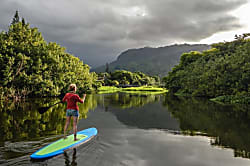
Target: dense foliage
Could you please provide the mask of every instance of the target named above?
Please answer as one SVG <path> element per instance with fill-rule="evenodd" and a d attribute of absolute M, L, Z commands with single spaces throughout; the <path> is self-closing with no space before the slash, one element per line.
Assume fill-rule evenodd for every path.
<path fill-rule="evenodd" d="M 199 52 L 193 52 L 185 53 L 181 56 L 180 63 L 172 69 L 172 70 L 164 80 L 166 83 L 166 88 L 174 93 L 185 94 L 196 96 L 214 97 L 221 96 L 226 96 L 230 95 L 237 96 L 250 96 L 250 40 L 246 37 L 250 34 L 245 34 L 241 36 L 237 36 L 235 40 L 231 42 L 225 42 L 221 43 L 213 44 L 211 49 L 208 50 L 201 53 Z"/>
<path fill-rule="evenodd" d="M 48 43 L 46 42 L 37 28 L 31 28 L 29 24 L 27 24 L 23 21 L 15 20 L 13 18 L 13 22 L 9 27 L 8 32 L 1 32 L 0 35 L 0 90 L 1 96 L 8 95 L 8 97 L 29 95 L 36 96 L 56 96 L 67 91 L 67 88 L 70 83 L 76 83 L 80 92 L 85 91 L 92 88 L 92 84 L 96 78 L 95 73 L 89 73 L 89 66 L 85 64 L 77 58 L 70 54 L 66 53 L 64 48 L 57 44 L 52 42 Z"/>
<path fill-rule="evenodd" d="M 133 72 L 122 70 L 117 70 L 111 73 L 99 73 L 99 77 L 102 79 L 101 84 L 107 86 L 114 86 L 131 85 L 135 86 L 150 85 L 158 85 L 160 82 L 160 78 L 157 76 L 152 77 L 145 74 L 141 72 Z"/>

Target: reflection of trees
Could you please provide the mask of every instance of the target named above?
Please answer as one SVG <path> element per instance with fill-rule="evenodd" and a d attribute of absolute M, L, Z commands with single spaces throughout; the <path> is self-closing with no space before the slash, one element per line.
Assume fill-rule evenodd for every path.
<path fill-rule="evenodd" d="M 97 98 L 98 104 L 102 105 L 104 107 L 111 106 L 120 108 L 124 109 L 125 108 L 140 107 L 152 102 L 159 101 L 160 99 L 160 95 L 150 95 L 152 94 L 147 95 L 135 94 L 117 93 L 112 93 L 114 94 L 109 94 L 97 95 Z"/>
<path fill-rule="evenodd" d="M 97 106 L 97 101 L 94 95 L 90 95 L 88 94 L 85 100 L 84 104 L 79 104 L 78 103 L 80 116 L 79 119 L 85 118 L 84 119 L 88 118 L 87 117 L 87 113 L 88 115 L 89 110 L 94 110 Z"/>
<path fill-rule="evenodd" d="M 133 94 L 115 93 L 113 94 L 109 94 L 97 95 L 98 104 L 106 111 L 112 112 L 120 122 L 128 126 L 130 126 L 144 129 L 155 128 L 161 129 L 178 130 L 179 128 L 178 122 L 175 119 L 171 118 L 169 112 L 162 105 L 162 99 L 164 99 L 164 95 L 155 95 L 149 94 L 145 95 L 139 94 Z"/>
<path fill-rule="evenodd" d="M 54 134 L 60 134 L 62 133 L 65 121 L 65 116 L 66 104 L 58 104 L 54 106 L 44 113 L 42 114 L 38 113 L 38 108 L 42 106 L 48 106 L 53 104 L 59 101 L 59 99 L 51 98 L 45 98 L 43 99 L 33 99 L 29 101 L 20 103 L 11 102 L 7 103 L 2 103 L 2 107 L 0 109 L 0 134 L 2 135 L 1 140 L 19 140 L 17 141 L 23 140 L 39 138 L 39 137 Z M 97 105 L 96 101 L 92 95 L 87 95 L 86 99 L 84 104 L 79 104 L 80 118 L 87 118 L 87 114 L 90 109 L 93 110 Z"/>
<path fill-rule="evenodd" d="M 224 106 L 211 102 L 205 99 L 183 98 L 174 98 L 166 97 L 164 104 L 172 114 L 175 118 L 179 119 L 180 127 L 184 133 L 190 134 L 194 134 L 197 132 L 201 132 L 205 133 L 210 136 L 215 137 L 211 142 L 212 145 L 227 147 L 234 149 L 235 156 L 250 157 L 250 131 L 249 133 L 250 125 L 250 113 L 248 107 L 224 105 Z"/>

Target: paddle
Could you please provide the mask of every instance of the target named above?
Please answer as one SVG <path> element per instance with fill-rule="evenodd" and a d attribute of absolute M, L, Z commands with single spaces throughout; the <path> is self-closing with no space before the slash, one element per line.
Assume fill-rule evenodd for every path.
<path fill-rule="evenodd" d="M 50 108 L 60 103 L 62 103 L 62 101 L 58 102 L 50 106 L 46 107 L 42 107 L 38 108 L 38 112 L 41 114 L 42 114 L 48 110 Z"/>

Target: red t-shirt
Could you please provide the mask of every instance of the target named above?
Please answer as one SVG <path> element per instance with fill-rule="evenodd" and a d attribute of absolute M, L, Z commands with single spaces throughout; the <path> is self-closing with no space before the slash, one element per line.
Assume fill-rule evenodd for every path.
<path fill-rule="evenodd" d="M 77 102 L 83 103 L 83 100 L 81 99 L 80 98 L 77 94 L 71 93 L 66 93 L 66 94 L 63 99 L 62 101 L 65 102 L 66 100 L 67 104 L 67 109 L 70 109 L 79 110 L 79 108 L 77 104 Z"/>

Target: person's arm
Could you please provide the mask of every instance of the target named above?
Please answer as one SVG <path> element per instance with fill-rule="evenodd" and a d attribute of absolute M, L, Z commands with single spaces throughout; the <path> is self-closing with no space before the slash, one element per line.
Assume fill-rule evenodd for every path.
<path fill-rule="evenodd" d="M 86 95 L 85 93 L 83 96 L 83 99 L 81 99 L 77 94 L 77 101 L 81 103 L 84 103 Z"/>
<path fill-rule="evenodd" d="M 86 94 L 84 94 L 83 97 L 82 101 L 83 100 L 84 103 L 86 96 Z"/>

